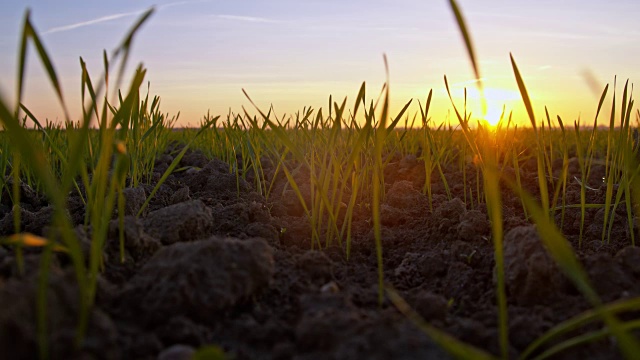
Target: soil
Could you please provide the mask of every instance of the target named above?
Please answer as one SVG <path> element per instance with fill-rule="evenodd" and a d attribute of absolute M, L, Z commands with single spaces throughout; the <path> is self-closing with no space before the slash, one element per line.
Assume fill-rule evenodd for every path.
<path fill-rule="evenodd" d="M 356 206 L 350 255 L 347 260 L 344 244 L 335 243 L 323 249 L 312 249 L 310 226 L 296 195 L 286 187 L 286 179 L 264 160 L 265 172 L 274 187 L 268 201 L 254 190 L 251 172 L 239 181 L 226 164 L 190 150 L 179 165 L 188 169 L 171 175 L 152 199 L 148 211 L 138 219 L 134 216 L 152 189 L 153 184 L 126 189 L 125 230 L 125 262 L 120 262 L 117 213 L 113 218 L 104 252 L 106 268 L 99 278 L 95 305 L 90 312 L 87 335 L 79 349 L 74 344 L 79 305 L 74 269 L 67 255 L 57 252 L 52 260 L 47 308 L 51 359 L 188 359 L 194 350 L 209 343 L 220 347 L 233 359 L 445 359 L 450 357 L 393 306 L 388 299 L 378 305 L 376 254 L 369 206 L 364 202 Z M 457 164 L 443 169 L 452 195 L 449 199 L 439 176 L 433 176 L 433 211 L 423 190 L 425 166 L 414 156 L 392 156 L 385 171 L 386 195 L 382 206 L 384 278 L 426 321 L 461 340 L 499 355 L 493 248 L 486 208 L 463 191 L 476 188 L 476 167 L 468 163 L 466 185 Z M 558 323 L 590 308 L 589 304 L 552 261 L 523 212 L 520 200 L 505 189 L 502 194 L 505 232 L 504 249 L 509 317 L 510 356 L 516 357 L 527 345 Z M 604 302 L 640 296 L 640 249 L 633 247 L 623 207 L 616 210 L 614 225 L 609 242 L 601 242 L 603 210 L 587 209 L 583 240 L 579 242 L 580 210 L 568 208 L 563 219 L 556 217 Z M 37 272 L 41 255 L 37 249 L 25 249 L 25 273 L 20 276 L 13 248 L 0 246 L 0 359 L 37 359 L 36 306 Z M 44 197 L 21 183 L 22 230 L 39 235 L 52 235 L 48 224 L 53 211 Z M 557 354 L 558 359 L 620 359 L 614 338 L 608 338 Z M 86 252 L 91 228 L 83 228 L 84 207 L 77 193 L 69 194 L 69 213 Z M 10 198 L 3 193 L 0 208 L 0 236 L 14 232 Z M 604 190 L 595 167 L 587 195 L 590 203 L 603 203 Z M 528 161 L 520 169 L 525 188 L 534 193 L 537 186 L 535 163 Z M 571 165 L 566 203 L 579 203 L 578 168 Z M 156 162 L 156 181 L 173 159 L 168 151 Z M 305 198 L 309 198 L 308 174 L 301 170 L 295 174 Z M 637 312 L 624 319 L 638 318 Z"/>

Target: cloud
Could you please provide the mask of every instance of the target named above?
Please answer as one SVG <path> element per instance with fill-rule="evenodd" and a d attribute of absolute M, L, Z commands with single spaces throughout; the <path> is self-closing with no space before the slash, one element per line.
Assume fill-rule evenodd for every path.
<path fill-rule="evenodd" d="M 146 9 L 130 12 L 119 13 L 103 16 L 90 20 L 75 23 L 51 28 L 45 31 L 43 34 L 48 34 L 67 31 L 111 21 L 118 20 L 118 19 L 140 15 L 146 11 Z M 197 3 L 210 2 L 210 0 L 185 0 L 183 1 L 177 1 L 164 4 L 158 5 L 156 9 L 161 10 L 170 7 L 190 4 Z"/>
<path fill-rule="evenodd" d="M 232 15 L 221 14 L 219 15 L 214 15 L 214 17 L 221 19 L 236 21 L 248 22 L 259 23 L 280 23 L 280 21 L 261 17 L 244 16 Z"/>
<path fill-rule="evenodd" d="M 94 19 L 86 21 L 79 22 L 67 25 L 54 27 L 47 30 L 42 34 L 48 34 L 67 31 L 72 30 L 79 28 L 84 27 L 115 20 L 122 18 L 129 17 L 141 14 L 143 11 L 136 11 L 134 12 L 120 13 L 104 16 Z"/>
<path fill-rule="evenodd" d="M 550 65 L 544 65 L 539 67 L 538 66 L 538 70 L 542 71 L 551 69 L 553 67 Z"/>

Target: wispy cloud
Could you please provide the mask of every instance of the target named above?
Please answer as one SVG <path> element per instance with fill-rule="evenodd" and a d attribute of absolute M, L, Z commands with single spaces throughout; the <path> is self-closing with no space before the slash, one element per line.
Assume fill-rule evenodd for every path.
<path fill-rule="evenodd" d="M 224 14 L 220 14 L 218 15 L 214 15 L 215 18 L 223 19 L 227 20 L 236 21 L 248 22 L 259 23 L 280 23 L 280 21 L 272 19 L 260 17 L 247 16 L 231 15 Z"/>
<path fill-rule="evenodd" d="M 538 70 L 543 71 L 551 69 L 553 67 L 550 65 L 542 65 L 544 66 L 540 66 L 539 65 Z"/>
<path fill-rule="evenodd" d="M 93 19 L 61 26 L 51 28 L 45 31 L 43 34 L 48 34 L 68 31 L 80 28 L 117 20 L 123 18 L 130 17 L 142 14 L 147 9 L 135 11 L 119 13 L 103 16 Z M 210 2 L 210 0 L 185 0 L 181 1 L 177 1 L 159 5 L 157 7 L 158 10 L 162 10 L 171 7 L 196 3 Z"/>
<path fill-rule="evenodd" d="M 112 21 L 123 18 L 138 15 L 142 13 L 142 11 L 136 11 L 134 12 L 120 13 L 104 16 L 90 20 L 84 21 L 62 26 L 54 27 L 47 30 L 42 34 L 48 34 L 60 32 L 68 31 L 101 23 Z"/>

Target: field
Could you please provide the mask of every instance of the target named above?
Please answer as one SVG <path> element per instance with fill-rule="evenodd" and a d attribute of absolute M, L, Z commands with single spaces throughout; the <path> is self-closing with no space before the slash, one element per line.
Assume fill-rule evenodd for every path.
<path fill-rule="evenodd" d="M 527 127 L 516 126 L 507 113 L 495 127 L 473 117 L 463 105 L 450 101 L 456 118 L 447 122 L 430 118 L 431 91 L 419 103 L 420 113 L 407 113 L 410 100 L 399 113 L 389 113 L 390 82 L 372 95 L 364 82 L 355 98 L 330 100 L 327 109 L 306 108 L 284 119 L 254 105 L 249 92 L 245 92 L 250 107 L 223 117 L 206 115 L 197 129 L 175 128 L 177 117 L 161 112 L 160 99 L 141 89 L 147 71 L 140 66 L 127 84 L 122 71 L 138 29 L 152 12 L 139 19 L 114 54 L 104 56 L 105 74 L 92 78 L 83 65 L 83 120 L 59 124 L 37 119 L 20 101 L 24 77 L 21 72 L 15 108 L 0 98 L 0 170 L 2 174 L 0 214 L 0 359 L 323 359 L 636 358 L 640 351 L 640 250 L 635 245 L 639 234 L 640 174 L 639 113 L 634 107 L 631 83 L 603 88 L 595 119 L 581 122 L 550 117 L 537 119 L 514 56 L 511 65 L 530 119 Z M 24 27 L 20 72 L 24 67 L 27 44 L 32 43 L 65 109 L 54 67 L 27 15 Z M 456 3 L 451 1 L 472 67 L 480 79 L 471 39 Z M 601 111 L 606 102 L 612 111 Z"/>

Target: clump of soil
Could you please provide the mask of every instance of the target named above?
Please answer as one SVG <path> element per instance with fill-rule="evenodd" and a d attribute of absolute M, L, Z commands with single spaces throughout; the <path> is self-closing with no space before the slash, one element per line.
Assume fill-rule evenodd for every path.
<path fill-rule="evenodd" d="M 105 248 L 105 271 L 100 275 L 95 304 L 89 314 L 89 328 L 83 344 L 74 346 L 79 306 L 78 291 L 72 266 L 65 254 L 53 254 L 47 305 L 49 353 L 53 359 L 165 359 L 188 358 L 201 345 L 217 345 L 237 359 L 443 359 L 449 357 L 387 300 L 378 306 L 377 267 L 370 212 L 366 206 L 357 206 L 354 217 L 351 253 L 347 260 L 344 245 L 312 250 L 310 225 L 294 192 L 287 188 L 285 177 L 269 178 L 275 189 L 268 200 L 256 192 L 250 182 L 229 172 L 229 165 L 190 150 L 179 164 L 189 170 L 172 174 L 151 200 L 149 208 L 139 219 L 135 217 L 154 184 L 125 190 L 124 255 L 121 260 L 119 244 L 120 225 L 114 214 Z M 457 167 L 444 170 L 452 196 L 448 197 L 439 177 L 434 177 L 432 202 L 422 193 L 424 166 L 415 156 L 392 161 L 385 170 L 386 194 L 382 205 L 384 277 L 425 320 L 463 341 L 499 355 L 493 247 L 486 207 L 465 202 L 464 186 Z M 519 199 L 503 191 L 505 277 L 509 308 L 510 354 L 515 355 L 553 326 L 591 307 L 555 265 L 523 213 Z M 640 250 L 631 246 L 624 213 L 616 214 L 616 225 L 610 243 L 601 242 L 598 210 L 588 209 L 586 235 L 578 247 L 580 210 L 567 209 L 563 218 L 556 217 L 604 301 L 640 296 Z M 40 252 L 26 248 L 24 274 L 19 274 L 13 248 L 0 247 L 0 358 L 25 359 L 37 358 L 36 295 Z M 44 198 L 22 183 L 22 230 L 46 236 L 52 211 Z M 615 344 L 605 340 L 560 353 L 559 358 L 620 358 Z M 86 249 L 90 228 L 83 228 L 84 208 L 76 193 L 69 198 L 69 212 Z M 0 236 L 13 232 L 13 212 L 3 193 L 0 209 Z M 535 191 L 535 168 L 524 163 L 520 171 L 526 188 Z M 295 174 L 304 198 L 310 196 L 308 172 L 301 167 Z M 158 158 L 155 178 L 170 165 L 173 156 L 166 154 Z M 567 194 L 568 201 L 579 194 L 579 185 L 571 181 Z M 599 203 L 603 194 L 592 190 L 590 202 Z M 267 176 L 272 177 L 273 169 L 266 166 Z"/>

